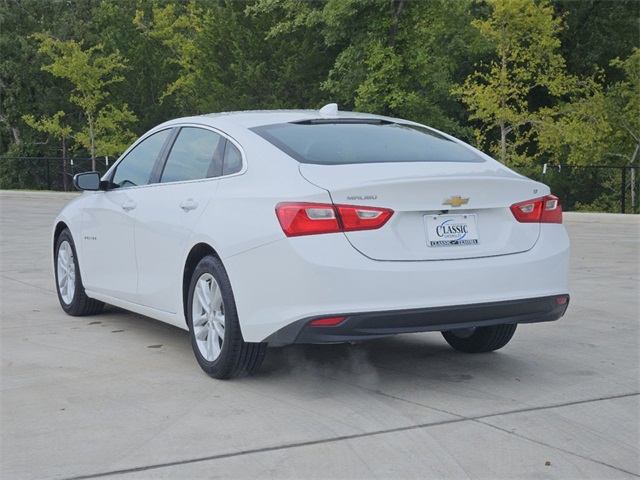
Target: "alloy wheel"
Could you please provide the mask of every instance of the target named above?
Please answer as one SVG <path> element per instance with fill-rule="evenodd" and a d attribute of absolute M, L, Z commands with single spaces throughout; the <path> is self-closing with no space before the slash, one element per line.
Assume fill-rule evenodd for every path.
<path fill-rule="evenodd" d="M 208 273 L 204 273 L 197 281 L 193 297 L 192 308 L 193 329 L 198 349 L 203 358 L 208 362 L 213 362 L 219 357 L 224 343 L 225 323 L 224 304 L 220 287 L 214 276 Z"/>
<path fill-rule="evenodd" d="M 67 304 L 71 304 L 74 297 L 76 286 L 76 277 L 75 260 L 72 248 L 69 242 L 63 241 L 60 245 L 57 258 L 57 276 L 59 293 L 63 301 Z"/>

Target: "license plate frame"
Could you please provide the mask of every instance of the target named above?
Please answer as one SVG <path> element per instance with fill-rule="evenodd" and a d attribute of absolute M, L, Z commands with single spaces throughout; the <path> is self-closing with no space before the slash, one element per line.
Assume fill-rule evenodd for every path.
<path fill-rule="evenodd" d="M 427 246 L 432 247 L 462 246 L 479 245 L 479 239 L 476 214 L 442 214 L 440 215 L 430 214 L 424 216 L 424 221 Z"/>

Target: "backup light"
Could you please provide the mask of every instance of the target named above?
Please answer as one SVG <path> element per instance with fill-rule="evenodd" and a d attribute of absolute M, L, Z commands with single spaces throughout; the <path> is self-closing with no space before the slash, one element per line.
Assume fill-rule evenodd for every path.
<path fill-rule="evenodd" d="M 329 220 L 335 218 L 335 213 L 333 208 L 309 208 L 305 210 L 307 215 L 311 220 Z"/>
<path fill-rule="evenodd" d="M 336 213 L 332 205 L 308 203 L 304 204 L 286 203 L 281 203 L 276 206 L 276 215 L 285 234 L 289 237 L 315 234 L 332 233 L 343 231 L 336 217 Z"/>
<path fill-rule="evenodd" d="M 382 212 L 378 211 L 377 211 L 356 210 L 356 213 L 360 219 L 374 219 L 380 216 Z"/>
<path fill-rule="evenodd" d="M 562 208 L 559 199 L 551 194 L 546 196 L 514 204 L 510 208 L 517 221 L 523 223 L 562 223 Z"/>

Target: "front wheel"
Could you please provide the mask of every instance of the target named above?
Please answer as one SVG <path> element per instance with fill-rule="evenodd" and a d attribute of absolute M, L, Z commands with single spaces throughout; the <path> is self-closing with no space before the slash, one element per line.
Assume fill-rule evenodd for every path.
<path fill-rule="evenodd" d="M 497 350 L 505 346 L 511 339 L 517 327 L 517 324 L 504 324 L 492 326 L 459 329 L 443 331 L 442 334 L 448 344 L 457 350 L 468 353 L 483 353 Z"/>
<path fill-rule="evenodd" d="M 99 313 L 104 308 L 104 303 L 88 297 L 85 292 L 77 260 L 75 245 L 69 229 L 64 229 L 57 239 L 55 251 L 55 272 L 56 288 L 60 304 L 64 311 L 68 314 L 74 316 L 81 316 Z"/>
<path fill-rule="evenodd" d="M 235 301 L 229 279 L 220 260 L 212 256 L 206 256 L 199 262 L 192 276 L 187 303 L 187 318 L 193 351 L 200 366 L 210 376 L 219 379 L 225 379 L 249 375 L 261 365 L 266 352 L 266 343 L 244 343 L 239 324 Z"/>

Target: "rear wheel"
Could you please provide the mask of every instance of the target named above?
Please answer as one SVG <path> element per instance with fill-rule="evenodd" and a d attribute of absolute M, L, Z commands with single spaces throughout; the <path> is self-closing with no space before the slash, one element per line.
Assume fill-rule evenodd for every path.
<path fill-rule="evenodd" d="M 266 352 L 266 344 L 244 342 L 240 328 L 233 294 L 227 274 L 220 260 L 212 256 L 207 256 L 199 262 L 192 276 L 189 290 L 187 316 L 192 346 L 198 363 L 207 374 L 215 378 L 224 379 L 249 375 L 261 365 Z"/>
<path fill-rule="evenodd" d="M 90 298 L 86 294 L 83 286 L 74 243 L 73 239 L 69 230 L 65 229 L 61 233 L 56 243 L 55 256 L 55 275 L 58 298 L 61 306 L 66 313 L 73 316 L 81 316 L 99 313 L 104 308 L 104 303 Z"/>
<path fill-rule="evenodd" d="M 469 353 L 483 353 L 497 350 L 505 346 L 511 339 L 517 327 L 517 324 L 504 324 L 493 326 L 459 329 L 442 332 L 443 337 L 451 346 L 457 350 Z"/>

